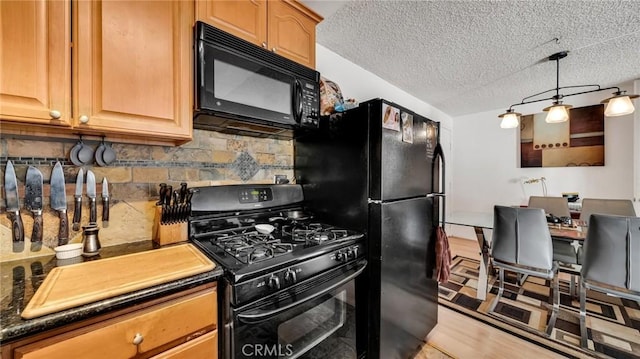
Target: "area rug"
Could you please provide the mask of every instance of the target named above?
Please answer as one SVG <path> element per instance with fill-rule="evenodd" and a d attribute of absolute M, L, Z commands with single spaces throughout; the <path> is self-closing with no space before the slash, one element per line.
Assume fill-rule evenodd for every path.
<path fill-rule="evenodd" d="M 479 265 L 477 260 L 456 256 L 452 261 L 451 275 L 448 282 L 439 286 L 439 303 L 458 312 L 468 315 L 495 327 L 569 357 L 640 358 L 640 303 L 591 291 L 587 291 L 587 307 L 588 349 L 580 348 L 579 299 L 571 297 L 569 293 L 569 275 L 564 278 L 562 273 L 560 283 L 561 305 L 555 327 L 549 338 L 544 333 L 551 308 L 549 304 L 550 283 L 540 278 L 529 277 L 521 286 L 517 285 L 516 276 L 505 273 L 505 291 L 493 314 L 486 314 L 489 306 L 497 293 L 497 283 L 494 277 L 489 279 L 490 292 L 485 301 L 476 299 Z"/>

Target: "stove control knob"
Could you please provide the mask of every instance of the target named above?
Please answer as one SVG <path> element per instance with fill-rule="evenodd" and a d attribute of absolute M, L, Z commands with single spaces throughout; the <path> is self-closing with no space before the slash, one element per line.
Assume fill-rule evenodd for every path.
<path fill-rule="evenodd" d="M 358 249 L 360 249 L 356 246 L 354 246 L 352 250 L 353 250 L 353 256 L 354 258 L 358 257 Z"/>
<path fill-rule="evenodd" d="M 337 252 L 335 255 L 335 260 L 339 262 L 343 261 L 345 258 L 344 259 L 344 254 L 341 252 Z"/>
<path fill-rule="evenodd" d="M 297 279 L 296 274 L 293 270 L 289 269 L 285 272 L 284 279 L 285 283 L 288 284 L 295 284 Z"/>
<path fill-rule="evenodd" d="M 355 256 L 353 250 L 350 248 L 346 250 L 346 259 L 350 259 L 355 258 Z"/>
<path fill-rule="evenodd" d="M 279 290 L 280 288 L 280 284 L 279 279 L 277 276 L 273 275 L 268 279 L 267 285 L 269 289 L 275 290 Z"/>

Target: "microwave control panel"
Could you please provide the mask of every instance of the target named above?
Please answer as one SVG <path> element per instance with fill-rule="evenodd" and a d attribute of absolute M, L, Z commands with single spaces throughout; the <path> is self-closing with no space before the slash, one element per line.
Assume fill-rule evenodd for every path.
<path fill-rule="evenodd" d="M 300 121 L 300 126 L 307 127 L 318 128 L 319 124 L 319 116 L 320 106 L 319 108 L 320 98 L 319 83 L 300 78 L 299 80 L 302 90 L 302 115 Z"/>

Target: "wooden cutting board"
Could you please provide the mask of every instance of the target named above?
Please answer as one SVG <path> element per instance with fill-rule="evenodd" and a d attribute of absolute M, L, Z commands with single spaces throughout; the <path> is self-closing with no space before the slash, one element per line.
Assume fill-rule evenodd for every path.
<path fill-rule="evenodd" d="M 22 318 L 29 319 L 124 294 L 209 271 L 215 269 L 215 264 L 191 244 L 184 244 L 121 256 L 54 268 L 47 276 L 21 314 Z"/>

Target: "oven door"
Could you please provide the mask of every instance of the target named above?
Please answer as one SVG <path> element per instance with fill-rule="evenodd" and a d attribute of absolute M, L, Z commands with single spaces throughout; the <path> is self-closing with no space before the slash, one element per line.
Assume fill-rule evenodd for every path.
<path fill-rule="evenodd" d="M 356 339 L 356 323 L 355 278 L 362 273 L 366 266 L 366 259 L 349 263 L 276 294 L 240 309 L 234 311 L 231 337 L 233 358 L 357 358 Z"/>

